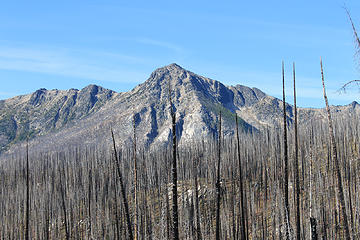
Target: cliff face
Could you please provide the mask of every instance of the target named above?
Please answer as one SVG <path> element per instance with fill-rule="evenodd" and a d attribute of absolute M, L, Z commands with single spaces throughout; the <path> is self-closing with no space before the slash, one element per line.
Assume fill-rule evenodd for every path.
<path fill-rule="evenodd" d="M 111 127 L 123 145 L 131 142 L 133 116 L 135 116 L 136 129 L 139 144 L 160 146 L 166 144 L 170 138 L 169 97 L 169 83 L 176 113 L 179 144 L 184 143 L 196 138 L 200 139 L 216 134 L 218 113 L 222 110 L 224 121 L 224 134 L 233 134 L 235 113 L 240 117 L 241 128 L 244 132 L 255 131 L 260 131 L 264 128 L 277 128 L 281 126 L 282 118 L 282 102 L 278 99 L 267 95 L 261 90 L 240 85 L 232 86 L 226 86 L 219 82 L 193 73 L 182 68 L 175 63 L 155 70 L 145 82 L 139 85 L 129 92 L 119 93 L 94 85 L 90 85 L 81 90 L 72 89 L 65 91 L 41 89 L 32 94 L 16 97 L 6 100 L 0 101 L 0 151 L 6 150 L 11 146 L 24 140 L 28 137 L 32 138 L 44 148 L 51 148 L 54 141 L 58 147 L 80 143 L 85 144 L 95 144 L 104 143 L 109 140 Z M 305 109 L 299 108 L 299 120 L 300 124 L 309 122 L 313 119 L 321 120 L 326 118 L 324 109 Z M 345 115 L 360 114 L 360 106 L 355 102 L 346 106 L 332 107 L 334 113 Z M 293 109 L 291 105 L 287 105 L 287 114 L 289 123 L 293 122 Z"/>
<path fill-rule="evenodd" d="M 75 120 L 79 120 L 97 111 L 112 98 L 115 92 L 94 85 L 90 85 L 81 90 L 72 89 L 65 91 L 40 89 L 33 93 L 28 95 L 18 96 L 10 99 L 4 100 L 0 102 L 0 151 L 8 148 L 11 144 L 23 141 L 27 138 L 31 138 L 52 133 L 71 125 Z"/>

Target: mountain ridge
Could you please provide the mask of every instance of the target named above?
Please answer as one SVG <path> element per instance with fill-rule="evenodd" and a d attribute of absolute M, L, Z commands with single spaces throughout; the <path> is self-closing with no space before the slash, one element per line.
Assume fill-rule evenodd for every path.
<path fill-rule="evenodd" d="M 194 138 L 204 138 L 215 135 L 217 130 L 217 116 L 219 111 L 223 111 L 224 121 L 224 131 L 226 135 L 233 134 L 233 124 L 236 113 L 240 119 L 244 132 L 268 128 L 278 128 L 282 121 L 282 101 L 263 92 L 259 89 L 241 85 L 227 86 L 218 81 L 198 75 L 174 63 L 154 70 L 147 80 L 127 92 L 120 93 L 91 84 L 80 90 L 75 89 L 63 90 L 52 90 L 40 89 L 31 94 L 23 95 L 0 101 L 0 152 L 7 150 L 28 138 L 33 138 L 54 139 L 61 147 L 76 142 L 92 144 L 108 141 L 107 133 L 112 126 L 124 144 L 131 143 L 132 129 L 132 118 L 135 116 L 139 144 L 162 146 L 167 143 L 171 136 L 168 97 L 170 83 L 172 98 L 176 110 L 179 145 Z M 323 109 L 299 108 L 299 123 L 304 123 L 309 119 L 325 119 L 325 113 Z M 359 114 L 360 108 L 357 101 L 345 106 L 332 106 L 333 111 L 349 115 L 352 111 Z M 289 124 L 293 121 L 293 105 L 287 104 L 287 115 Z"/>

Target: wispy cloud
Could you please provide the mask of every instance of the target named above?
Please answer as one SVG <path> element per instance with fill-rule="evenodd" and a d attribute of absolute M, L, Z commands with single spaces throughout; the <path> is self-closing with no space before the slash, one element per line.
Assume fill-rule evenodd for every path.
<path fill-rule="evenodd" d="M 14 95 L 16 93 L 4 92 L 0 92 L 0 96 L 9 97 Z"/>
<path fill-rule="evenodd" d="M 28 47 L 0 47 L 0 69 L 9 70 L 23 71 L 43 73 L 76 77 L 102 81 L 119 82 L 141 82 L 146 76 L 136 71 L 132 71 L 124 68 L 121 63 L 124 63 L 123 66 L 140 62 L 144 59 L 135 57 L 118 54 L 102 52 L 83 51 L 67 49 L 53 48 L 49 49 Z"/>
<path fill-rule="evenodd" d="M 7 99 L 20 94 L 17 93 L 9 92 L 8 92 L 0 92 L 0 100 Z"/>
<path fill-rule="evenodd" d="M 162 47 L 160 48 L 165 48 L 173 51 L 177 53 L 183 53 L 184 51 L 185 50 L 181 47 L 175 44 L 173 44 L 169 42 L 160 41 L 152 39 L 146 38 L 136 38 L 135 41 L 139 43 L 155 46 Z"/>

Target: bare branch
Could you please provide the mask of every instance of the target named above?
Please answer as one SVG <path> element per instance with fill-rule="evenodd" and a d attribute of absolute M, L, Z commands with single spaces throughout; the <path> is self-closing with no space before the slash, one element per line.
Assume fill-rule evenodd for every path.
<path fill-rule="evenodd" d="M 353 32 L 355 38 L 356 44 L 355 42 L 356 46 L 356 47 L 359 51 L 360 47 L 360 40 L 358 36 L 357 31 L 354 24 L 349 11 L 344 5 L 344 8 L 348 16 L 350 22 L 352 26 Z"/>
<path fill-rule="evenodd" d="M 337 92 L 340 93 L 346 93 L 346 89 L 348 89 L 350 85 L 354 85 L 354 84 L 358 86 L 360 86 L 360 80 L 352 80 L 348 82 L 341 87 Z"/>

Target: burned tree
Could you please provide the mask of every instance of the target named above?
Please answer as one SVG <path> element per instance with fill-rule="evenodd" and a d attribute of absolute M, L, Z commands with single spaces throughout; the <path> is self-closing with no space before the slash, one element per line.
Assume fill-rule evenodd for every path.
<path fill-rule="evenodd" d="M 329 131 L 329 135 L 331 146 L 332 159 L 335 165 L 335 170 L 337 178 L 337 187 L 339 200 L 342 214 L 345 233 L 345 238 L 349 240 L 351 239 L 350 234 L 346 209 L 346 206 L 344 196 L 342 178 L 338 156 L 335 138 L 332 119 L 331 118 L 331 114 L 325 87 L 324 77 L 322 59 L 320 59 L 321 73 L 324 100 L 326 105 L 326 109 L 328 121 Z"/>
<path fill-rule="evenodd" d="M 178 207 L 178 203 L 177 182 L 177 161 L 176 130 L 176 116 L 172 102 L 171 93 L 171 84 L 169 79 L 169 96 L 170 112 L 172 123 L 172 166 L 171 170 L 172 174 L 172 190 L 173 206 L 172 204 L 173 212 L 173 238 L 174 240 L 178 240 L 179 238 L 179 222 Z"/>
<path fill-rule="evenodd" d="M 123 181 L 122 173 L 121 172 L 120 167 L 117 150 L 116 149 L 116 145 L 114 135 L 112 129 L 111 131 L 114 151 L 115 159 L 118 175 L 119 180 L 120 184 L 121 192 L 123 200 L 123 204 L 124 204 L 126 220 L 127 224 L 128 232 L 129 239 L 133 239 L 132 226 L 131 222 L 130 215 L 126 193 Z"/>

